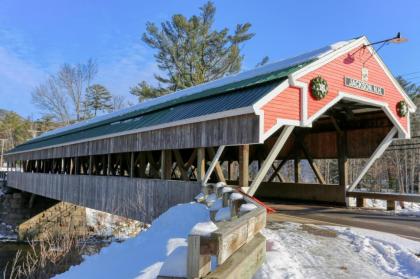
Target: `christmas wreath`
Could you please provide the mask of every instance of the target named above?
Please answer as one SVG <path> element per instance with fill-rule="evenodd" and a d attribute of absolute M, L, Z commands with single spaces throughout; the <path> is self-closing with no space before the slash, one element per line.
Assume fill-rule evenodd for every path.
<path fill-rule="evenodd" d="M 322 99 L 327 95 L 328 91 L 328 85 L 327 81 L 320 76 L 316 76 L 318 77 L 313 78 L 310 83 L 310 87 L 312 96 L 317 100 L 321 100 Z"/>
<path fill-rule="evenodd" d="M 408 108 L 407 103 L 403 100 L 397 103 L 397 112 L 400 117 L 405 117 L 408 113 Z"/>

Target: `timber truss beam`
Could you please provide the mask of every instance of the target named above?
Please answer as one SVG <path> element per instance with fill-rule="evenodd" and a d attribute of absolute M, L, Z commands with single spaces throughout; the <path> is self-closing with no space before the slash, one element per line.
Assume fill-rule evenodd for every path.
<path fill-rule="evenodd" d="M 287 140 L 291 134 L 295 126 L 284 126 L 284 127 L 278 138 L 269 153 L 267 157 L 264 161 L 259 171 L 253 181 L 248 191 L 248 195 L 253 196 L 256 192 L 267 173 L 271 167 L 273 163 L 284 146 Z"/>
<path fill-rule="evenodd" d="M 373 164 L 385 151 L 390 144 L 392 143 L 393 139 L 398 132 L 397 128 L 395 127 L 390 130 L 390 131 L 382 141 L 369 159 L 363 168 L 360 173 L 353 182 L 347 189 L 347 191 L 353 191 L 357 186 Z"/>

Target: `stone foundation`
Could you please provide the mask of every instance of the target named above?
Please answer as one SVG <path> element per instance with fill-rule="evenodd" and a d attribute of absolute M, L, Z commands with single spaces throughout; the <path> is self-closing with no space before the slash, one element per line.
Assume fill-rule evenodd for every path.
<path fill-rule="evenodd" d="M 41 212 L 57 203 L 58 201 L 38 196 L 34 198 L 33 196 L 31 201 L 31 194 L 23 192 L 2 188 L 6 193 L 0 197 L 0 221 L 9 225 L 15 227 Z"/>
<path fill-rule="evenodd" d="M 56 235 L 68 234 L 68 235 L 76 237 L 85 237 L 89 234 L 86 217 L 86 208 L 64 202 L 60 202 L 26 221 L 18 226 L 18 235 L 20 240 L 32 239 L 39 240 L 45 239 L 51 236 Z"/>

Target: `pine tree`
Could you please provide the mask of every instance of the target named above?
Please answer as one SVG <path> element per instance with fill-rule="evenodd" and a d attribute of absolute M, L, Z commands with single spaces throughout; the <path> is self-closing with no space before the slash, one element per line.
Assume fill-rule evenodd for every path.
<path fill-rule="evenodd" d="M 111 93 L 103 86 L 99 84 L 95 84 L 87 88 L 86 93 L 86 97 L 85 104 L 87 112 L 92 113 L 95 117 L 99 111 L 108 111 L 112 109 L 112 102 L 111 104 L 112 97 Z"/>
<path fill-rule="evenodd" d="M 155 23 L 148 23 L 142 38 L 147 45 L 157 51 L 155 57 L 158 67 L 165 75 L 155 74 L 155 78 L 159 85 L 155 87 L 143 81 L 131 89 L 130 93 L 138 97 L 139 101 L 163 95 L 167 93 L 189 87 L 222 77 L 240 71 L 243 58 L 240 46 L 255 35 L 248 32 L 251 27 L 251 23 L 237 24 L 235 31 L 231 35 L 228 28 L 215 31 L 213 27 L 216 9 L 211 1 L 202 6 L 200 15 L 194 15 L 189 18 L 177 13 L 169 20 L 162 23 L 159 28 Z"/>
<path fill-rule="evenodd" d="M 396 79 L 409 96 L 413 99 L 417 98 L 420 94 L 420 86 L 419 86 L 415 83 L 409 81 L 405 79 L 401 76 L 397 76 Z"/>

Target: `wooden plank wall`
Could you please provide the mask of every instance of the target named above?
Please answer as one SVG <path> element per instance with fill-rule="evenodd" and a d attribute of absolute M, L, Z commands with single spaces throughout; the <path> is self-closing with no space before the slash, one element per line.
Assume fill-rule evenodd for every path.
<path fill-rule="evenodd" d="M 318 184 L 296 183 L 263 182 L 256 192 L 255 196 L 259 198 L 272 199 L 299 201 L 311 201 L 335 204 L 338 205 L 346 205 L 345 196 L 346 198 L 346 192 L 345 187 L 333 184 Z"/>
<path fill-rule="evenodd" d="M 104 176 L 73 175 L 9 172 L 7 185 L 13 188 L 58 200 L 69 202 L 74 204 L 91 208 L 149 223 L 172 206 L 181 203 L 189 202 L 201 191 L 201 183 L 193 181 L 181 181 L 122 177 Z"/>
<path fill-rule="evenodd" d="M 225 145 L 257 143 L 259 139 L 259 124 L 258 115 L 250 114 L 240 116 L 225 118 L 195 123 L 127 135 L 108 138 L 63 146 L 16 154 L 11 154 L 6 156 L 8 161 L 44 159 L 53 158 L 86 156 L 90 155 L 155 150 L 206 147 Z"/>

